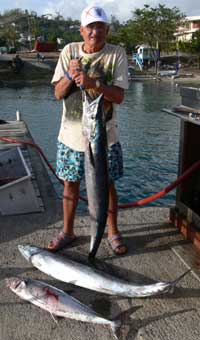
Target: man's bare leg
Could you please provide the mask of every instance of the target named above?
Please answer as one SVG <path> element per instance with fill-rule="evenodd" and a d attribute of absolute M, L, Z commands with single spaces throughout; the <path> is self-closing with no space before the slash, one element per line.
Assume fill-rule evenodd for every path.
<path fill-rule="evenodd" d="M 75 238 L 74 231 L 73 232 L 75 214 L 79 196 L 79 189 L 80 183 L 78 182 L 72 182 L 64 181 L 63 202 L 63 206 L 64 224 L 63 229 L 48 245 L 48 249 L 52 251 L 56 251 L 60 250 L 72 242 Z"/>
<path fill-rule="evenodd" d="M 74 182 L 64 181 L 63 201 L 63 208 L 64 222 L 63 231 L 66 235 L 70 236 L 74 236 L 74 231 L 73 231 L 75 215 L 79 197 L 79 194 L 80 182 Z"/>
<path fill-rule="evenodd" d="M 112 182 L 109 187 L 109 205 L 107 222 L 108 226 L 108 237 L 110 240 L 113 236 L 117 235 L 120 235 L 120 233 L 117 226 L 118 206 L 118 199 L 115 187 L 114 182 Z M 112 241 L 112 245 L 115 246 L 119 245 L 115 251 L 116 252 L 119 254 L 124 254 L 127 250 L 126 246 L 122 245 L 120 245 L 121 241 L 118 239 Z"/>

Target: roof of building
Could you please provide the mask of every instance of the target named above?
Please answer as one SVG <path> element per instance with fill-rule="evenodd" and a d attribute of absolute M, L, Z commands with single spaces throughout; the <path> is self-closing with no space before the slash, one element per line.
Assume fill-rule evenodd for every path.
<path fill-rule="evenodd" d="M 190 21 L 200 21 L 200 16 L 187 16 L 185 19 L 185 20 Z"/>

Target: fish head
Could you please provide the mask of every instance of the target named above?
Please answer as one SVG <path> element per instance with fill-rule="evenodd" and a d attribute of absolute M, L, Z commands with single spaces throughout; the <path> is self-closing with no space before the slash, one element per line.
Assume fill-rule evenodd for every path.
<path fill-rule="evenodd" d="M 18 245 L 18 249 L 23 256 L 24 256 L 26 260 L 30 261 L 32 256 L 38 253 L 41 250 L 38 247 L 29 245 Z"/>
<path fill-rule="evenodd" d="M 12 291 L 16 292 L 17 291 L 21 291 L 19 290 L 23 289 L 26 284 L 25 280 L 22 279 L 17 277 L 9 277 L 11 278 L 7 278 L 5 279 L 6 285 L 6 286 L 12 290 Z"/>
<path fill-rule="evenodd" d="M 103 107 L 103 95 L 101 94 L 100 96 L 95 99 L 91 101 L 91 97 L 88 101 L 87 96 L 84 102 L 83 109 L 82 123 L 83 135 L 88 139 L 91 141 L 96 139 L 99 132 L 100 127 L 102 120 L 104 112 Z"/>

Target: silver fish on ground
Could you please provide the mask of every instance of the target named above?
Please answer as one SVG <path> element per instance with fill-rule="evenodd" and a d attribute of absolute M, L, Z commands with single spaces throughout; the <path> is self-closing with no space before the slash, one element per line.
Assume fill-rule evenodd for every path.
<path fill-rule="evenodd" d="M 109 192 L 107 157 L 107 145 L 106 126 L 104 117 L 103 102 L 103 95 L 101 95 L 93 101 L 89 101 L 88 94 L 84 93 L 82 125 L 83 134 L 85 137 L 86 142 L 85 157 L 85 177 L 89 212 L 91 220 L 91 237 L 89 258 L 94 258 L 97 252 L 104 233 L 107 219 Z"/>
<path fill-rule="evenodd" d="M 172 282 L 159 282 L 151 284 L 141 285 L 132 284 L 92 268 L 88 266 L 60 256 L 34 246 L 26 245 L 18 245 L 18 248 L 22 255 L 36 267 L 41 271 L 61 281 L 106 294 L 115 295 L 126 297 L 139 298 L 169 292 L 176 284 L 188 271 Z"/>
<path fill-rule="evenodd" d="M 87 306 L 76 299 L 72 297 L 63 291 L 41 281 L 33 280 L 29 278 L 23 279 L 17 277 L 14 277 L 6 279 L 6 285 L 15 293 L 21 298 L 28 301 L 41 308 L 56 316 L 68 318 L 78 320 L 80 321 L 106 325 L 110 326 L 113 332 L 114 337 L 118 339 L 119 332 L 121 324 L 120 320 L 112 321 L 104 318 L 100 315 L 95 312 Z"/>

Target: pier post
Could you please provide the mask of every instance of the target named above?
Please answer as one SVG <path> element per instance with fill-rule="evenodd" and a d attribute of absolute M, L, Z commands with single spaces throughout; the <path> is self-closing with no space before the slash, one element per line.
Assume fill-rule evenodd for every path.
<path fill-rule="evenodd" d="M 16 119 L 17 121 L 21 121 L 21 113 L 18 109 L 16 112 Z"/>
<path fill-rule="evenodd" d="M 174 226 L 175 224 L 184 236 L 192 241 L 196 249 L 200 252 L 200 169 L 198 169 L 184 182 L 179 185 L 177 189 L 175 209 L 171 208 L 171 220 Z M 200 141 L 199 137 L 200 129 L 200 124 L 198 111 L 200 110 L 200 89 L 191 87 L 182 87 L 180 91 L 182 100 L 181 103 L 183 107 L 185 106 L 188 110 L 187 114 L 184 112 L 178 115 L 181 119 L 180 142 L 180 149 L 179 162 L 178 175 L 181 175 L 194 164 L 200 160 Z M 197 114 L 188 113 L 190 109 L 195 111 L 196 108 Z"/>

